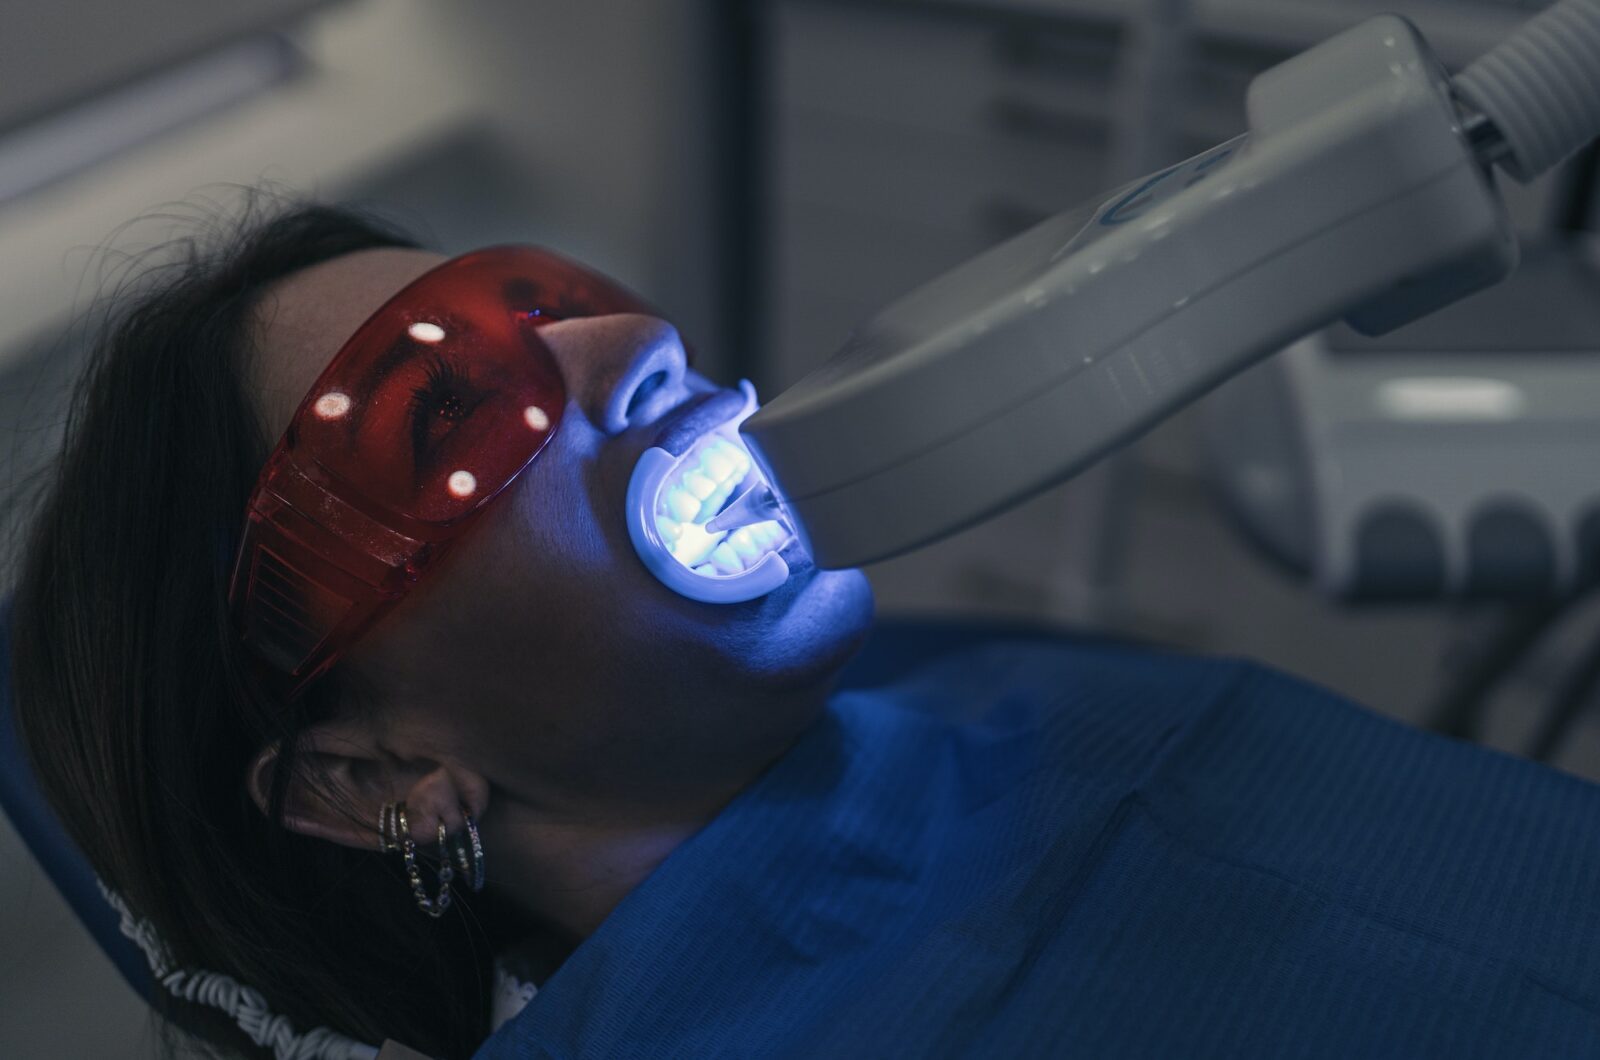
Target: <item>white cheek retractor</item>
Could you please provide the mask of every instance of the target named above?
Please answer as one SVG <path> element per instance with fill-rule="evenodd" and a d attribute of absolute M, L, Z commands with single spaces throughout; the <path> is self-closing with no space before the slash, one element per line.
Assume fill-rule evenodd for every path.
<path fill-rule="evenodd" d="M 756 391 L 748 381 L 739 382 L 746 401 L 739 414 L 710 431 L 678 457 L 657 446 L 646 451 L 638 462 L 627 489 L 626 508 L 629 534 L 639 558 L 660 581 L 684 597 L 711 603 L 737 603 L 765 595 L 784 583 L 790 574 L 788 564 L 777 552 L 794 537 L 788 524 L 776 518 L 728 530 L 709 531 L 705 524 L 725 508 L 732 498 L 745 496 L 767 484 L 738 435 L 738 427 L 757 407 Z"/>

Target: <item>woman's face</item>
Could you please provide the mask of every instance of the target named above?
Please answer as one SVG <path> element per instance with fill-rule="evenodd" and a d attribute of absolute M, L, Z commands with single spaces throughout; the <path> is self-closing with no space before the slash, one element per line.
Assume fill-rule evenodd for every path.
<path fill-rule="evenodd" d="M 619 314 L 550 324 L 540 331 L 567 382 L 568 403 L 558 429 L 544 450 L 461 541 L 345 658 L 395 709 L 394 724 L 415 729 L 502 785 L 601 793 L 620 798 L 721 782 L 733 764 L 782 746 L 815 717 L 818 693 L 858 644 L 871 620 L 871 593 L 859 571 L 823 572 L 793 543 L 782 552 L 794 574 L 769 595 L 741 604 L 704 604 L 679 596 L 656 580 L 637 557 L 627 534 L 623 502 L 636 462 L 684 412 L 706 400 L 721 408 L 714 384 L 686 368 L 682 342 L 673 327 L 653 316 Z M 421 250 L 383 249 L 350 254 L 295 274 L 271 288 L 260 305 L 255 376 L 268 441 L 279 438 L 298 403 L 346 338 L 393 293 L 444 258 Z"/>

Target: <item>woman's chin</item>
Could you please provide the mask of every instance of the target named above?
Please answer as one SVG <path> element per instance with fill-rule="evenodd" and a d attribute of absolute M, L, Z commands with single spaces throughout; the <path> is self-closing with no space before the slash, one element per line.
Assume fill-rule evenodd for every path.
<path fill-rule="evenodd" d="M 761 613 L 764 637 L 754 653 L 761 661 L 761 668 L 789 684 L 830 679 L 855 653 L 871 628 L 874 602 L 869 582 L 859 570 L 820 570 L 808 560 L 780 587 L 757 604 Z"/>

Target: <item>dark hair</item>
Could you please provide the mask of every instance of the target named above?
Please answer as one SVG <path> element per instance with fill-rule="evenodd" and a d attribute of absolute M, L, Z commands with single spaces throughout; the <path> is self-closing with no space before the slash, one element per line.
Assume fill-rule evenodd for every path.
<path fill-rule="evenodd" d="M 265 206 L 257 195 L 235 222 L 166 247 L 173 254 L 134 295 L 116 299 L 89 350 L 89 365 L 74 394 L 56 474 L 24 545 L 14 603 L 14 688 L 19 726 L 43 791 L 101 878 L 158 931 L 174 964 L 224 974 L 256 990 L 301 1033 L 321 1025 L 366 1043 L 390 1037 L 435 1056 L 468 1055 L 487 1033 L 493 961 L 476 904 L 458 892 L 457 911 L 435 922 L 414 906 L 397 860 L 295 835 L 281 821 L 297 737 L 311 724 L 350 708 L 356 692 L 337 668 L 298 701 L 284 702 L 260 686 L 229 620 L 225 595 L 248 496 L 268 452 L 246 378 L 252 350 L 252 312 L 265 286 L 307 266 L 362 249 L 417 244 L 374 217 L 324 205 Z M 221 1015 L 159 994 L 163 1016 L 227 1053 L 264 1055 Z M 252 803 L 243 784 L 248 762 L 272 742 L 283 748 L 266 817 Z"/>

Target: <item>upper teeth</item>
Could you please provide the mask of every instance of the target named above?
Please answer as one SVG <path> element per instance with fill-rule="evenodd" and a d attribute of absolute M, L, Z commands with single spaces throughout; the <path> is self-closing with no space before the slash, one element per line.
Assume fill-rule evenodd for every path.
<path fill-rule="evenodd" d="M 707 533 L 702 525 L 717 513 L 752 469 L 749 455 L 735 442 L 716 435 L 681 463 L 675 483 L 663 489 L 656 503 L 656 527 L 661 538 L 678 562 L 706 576 L 735 575 L 755 565 L 789 536 L 784 526 L 776 520 L 758 523 L 729 532 Z"/>

